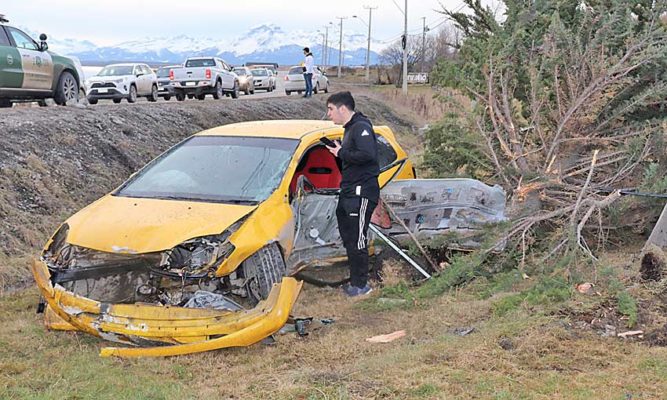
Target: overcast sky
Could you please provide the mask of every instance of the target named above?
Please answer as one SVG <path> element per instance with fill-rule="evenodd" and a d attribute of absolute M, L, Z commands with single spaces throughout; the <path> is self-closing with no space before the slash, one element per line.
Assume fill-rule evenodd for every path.
<path fill-rule="evenodd" d="M 152 37 L 184 35 L 199 37 L 232 38 L 239 36 L 254 26 L 269 23 L 276 24 L 287 32 L 295 30 L 314 31 L 321 29 L 330 22 L 339 23 L 338 17 L 350 17 L 357 15 L 368 21 L 368 12 L 362 5 L 378 6 L 373 12 L 372 35 L 374 39 L 388 41 L 400 37 L 403 27 L 403 15 L 401 10 L 406 0 L 321 0 L 289 1 L 279 0 L 231 0 L 215 1 L 193 0 L 29 0 L 1 0 L 0 5 L 0 14 L 5 14 L 12 24 L 27 27 L 34 31 L 46 33 L 59 39 L 72 38 L 89 40 L 99 45 L 110 45 L 125 41 Z M 444 6 L 450 9 L 462 8 L 462 0 L 408 0 L 408 26 L 411 33 L 422 32 L 422 17 L 426 17 L 426 24 L 433 27 L 444 21 L 443 15 L 436 12 Z M 348 19 L 343 22 L 345 32 L 366 33 L 368 28 L 360 20 Z"/>

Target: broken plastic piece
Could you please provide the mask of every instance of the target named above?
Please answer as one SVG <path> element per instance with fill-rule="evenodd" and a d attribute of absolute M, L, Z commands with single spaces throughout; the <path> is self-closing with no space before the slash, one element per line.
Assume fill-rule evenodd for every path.
<path fill-rule="evenodd" d="M 303 284 L 290 277 L 283 278 L 282 283 L 274 285 L 267 299 L 259 303 L 254 309 L 234 312 L 224 310 L 204 309 L 138 304 L 116 304 L 102 303 L 71 293 L 59 285 L 52 286 L 48 269 L 43 262 L 35 260 L 31 268 L 39 290 L 48 304 L 47 313 L 53 312 L 55 318 L 48 326 L 54 329 L 77 330 L 120 343 L 154 347 L 117 348 L 111 347 L 101 349 L 100 356 L 136 357 L 172 356 L 206 351 L 229 347 L 247 346 L 256 343 L 278 331 L 285 323 Z"/>
<path fill-rule="evenodd" d="M 381 335 L 374 336 L 366 339 L 367 342 L 376 343 L 388 343 L 405 336 L 407 331 L 403 330 L 399 330 L 389 334 Z"/>

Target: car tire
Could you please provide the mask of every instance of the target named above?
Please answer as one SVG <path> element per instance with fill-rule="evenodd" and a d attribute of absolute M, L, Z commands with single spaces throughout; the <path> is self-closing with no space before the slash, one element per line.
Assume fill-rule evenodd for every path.
<path fill-rule="evenodd" d="M 197 100 L 203 101 L 203 99 L 204 101 L 206 96 L 205 94 L 201 94 L 196 96 Z"/>
<path fill-rule="evenodd" d="M 185 95 L 180 93 L 177 93 L 175 96 L 177 101 L 184 101 L 185 99 Z"/>
<path fill-rule="evenodd" d="M 155 102 L 157 101 L 159 96 L 158 93 L 158 89 L 156 85 L 153 85 L 151 91 L 150 95 L 147 98 L 149 102 Z"/>
<path fill-rule="evenodd" d="M 79 87 L 78 83 L 72 74 L 68 71 L 64 71 L 60 76 L 58 83 L 56 87 L 54 98 L 56 104 L 61 105 L 66 105 L 68 101 L 74 100 L 78 101 L 79 91 Z"/>
<path fill-rule="evenodd" d="M 234 87 L 232 92 L 230 93 L 232 98 L 235 99 L 237 99 L 239 96 L 239 85 L 237 81 L 234 82 Z"/>
<path fill-rule="evenodd" d="M 243 268 L 244 276 L 247 282 L 246 287 L 249 297 L 258 302 L 267 298 L 274 284 L 280 282 L 285 274 L 286 270 L 286 265 L 280 249 L 276 243 L 271 243 L 258 251 L 243 262 Z"/>
<path fill-rule="evenodd" d="M 169 101 L 171 99 L 171 95 L 166 95 L 165 97 L 164 95 L 164 100 L 167 101 Z"/>
<path fill-rule="evenodd" d="M 286 89 L 285 94 L 287 95 L 291 95 L 291 91 L 287 91 Z"/>
<path fill-rule="evenodd" d="M 251 95 L 254 95 L 255 93 L 255 91 L 254 86 L 253 88 L 250 92 Z"/>
<path fill-rule="evenodd" d="M 118 98 L 113 98 L 115 99 L 112 99 L 115 104 L 120 104 L 122 99 Z"/>
<path fill-rule="evenodd" d="M 224 94 L 223 91 L 221 81 L 217 80 L 214 88 L 215 90 L 213 96 L 213 98 L 217 100 L 222 99 Z"/>
<path fill-rule="evenodd" d="M 11 108 L 12 106 L 12 102 L 8 99 L 0 99 L 0 108 Z"/>
<path fill-rule="evenodd" d="M 187 94 L 187 98 L 190 99 L 194 99 L 195 97 L 195 95 L 193 94 Z"/>
<path fill-rule="evenodd" d="M 98 99 L 93 98 L 89 98 L 87 99 L 89 104 L 94 105 L 98 103 Z"/>
<path fill-rule="evenodd" d="M 327 82 L 325 86 L 324 93 L 329 93 L 329 83 Z"/>
<path fill-rule="evenodd" d="M 315 87 L 313 89 L 313 94 L 318 94 L 319 90 L 319 83 L 316 83 Z"/>
<path fill-rule="evenodd" d="M 137 100 L 137 90 L 135 85 L 131 85 L 129 89 L 129 93 L 127 99 L 129 103 L 135 103 Z"/>

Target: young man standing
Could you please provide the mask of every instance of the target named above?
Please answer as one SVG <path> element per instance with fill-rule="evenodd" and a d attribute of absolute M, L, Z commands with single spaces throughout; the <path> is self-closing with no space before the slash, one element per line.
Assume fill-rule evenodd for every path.
<path fill-rule="evenodd" d="M 303 51 L 305 58 L 303 66 L 304 69 L 305 93 L 303 97 L 311 97 L 313 90 L 312 80 L 314 72 L 314 58 L 312 53 L 310 52 L 309 47 L 304 47 Z"/>
<path fill-rule="evenodd" d="M 346 91 L 331 95 L 327 101 L 327 115 L 335 124 L 342 125 L 345 129 L 342 144 L 335 142 L 335 147 L 328 147 L 329 151 L 342 161 L 342 181 L 336 213 L 340 234 L 347 253 L 350 271 L 350 285 L 344 287 L 345 293 L 351 297 L 368 294 L 372 290 L 368 283 L 368 264 L 367 233 L 372 213 L 378 202 L 380 193 L 378 179 L 379 167 L 376 137 L 370 120 L 359 112 L 355 112 L 355 102 L 350 92 Z"/>

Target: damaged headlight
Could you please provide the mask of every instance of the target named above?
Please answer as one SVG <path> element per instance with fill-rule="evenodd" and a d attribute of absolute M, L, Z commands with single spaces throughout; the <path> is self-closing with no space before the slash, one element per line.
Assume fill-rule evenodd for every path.
<path fill-rule="evenodd" d="M 231 253 L 235 250 L 235 246 L 229 241 L 229 237 L 242 225 L 243 220 L 239 220 L 222 233 L 217 235 L 211 235 L 195 238 L 187 241 L 169 250 L 162 253 L 162 259 L 160 263 L 160 268 L 169 275 L 175 275 L 181 277 L 203 277 L 207 276 L 209 272 L 213 272 L 215 266 L 231 255 Z"/>

